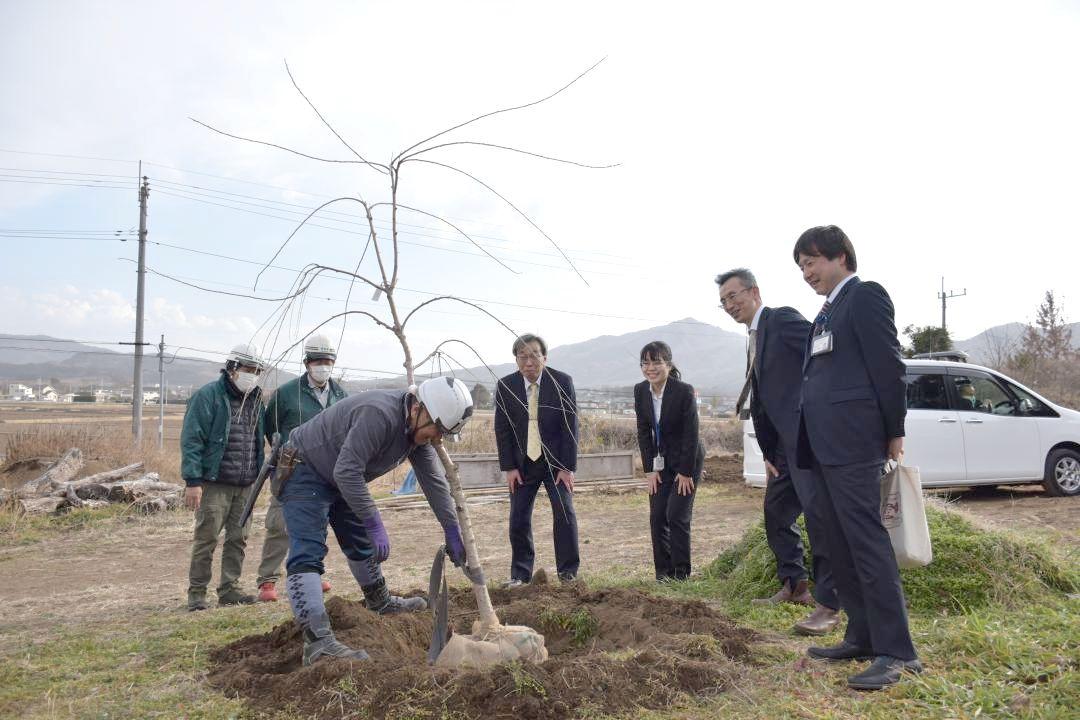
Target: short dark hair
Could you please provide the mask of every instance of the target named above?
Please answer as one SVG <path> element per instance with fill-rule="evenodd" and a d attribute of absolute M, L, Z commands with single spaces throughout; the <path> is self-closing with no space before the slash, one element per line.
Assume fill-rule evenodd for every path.
<path fill-rule="evenodd" d="M 831 261 L 836 258 L 843 253 L 846 257 L 845 266 L 854 273 L 857 269 L 857 260 L 853 245 L 845 233 L 838 227 L 834 225 L 812 227 L 807 230 L 800 236 L 795 245 L 793 255 L 795 262 L 799 263 L 799 255 L 823 256 Z"/>
<path fill-rule="evenodd" d="M 715 281 L 718 286 L 721 286 L 731 279 L 736 278 L 740 279 L 745 288 L 752 288 L 758 286 L 754 275 L 748 268 L 736 268 L 717 275 Z"/>
<path fill-rule="evenodd" d="M 670 367 L 669 375 L 677 380 L 681 380 L 681 374 L 677 367 L 672 362 L 673 355 L 670 346 L 663 341 L 655 340 L 645 345 L 640 352 L 640 361 L 665 361 Z"/>
<path fill-rule="evenodd" d="M 530 343 L 535 342 L 539 344 L 542 356 L 546 357 L 547 353 L 547 347 L 546 343 L 540 336 L 529 333 L 525 333 L 516 338 L 513 344 L 512 350 L 512 354 L 516 356 L 524 347 Z"/>

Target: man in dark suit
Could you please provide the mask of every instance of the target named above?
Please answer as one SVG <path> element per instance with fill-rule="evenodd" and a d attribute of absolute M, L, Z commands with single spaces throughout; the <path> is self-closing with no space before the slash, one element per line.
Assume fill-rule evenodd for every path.
<path fill-rule="evenodd" d="M 563 582 L 575 580 L 579 567 L 578 530 L 572 498 L 577 457 L 578 427 L 575 391 L 570 375 L 546 367 L 547 346 L 543 339 L 526 333 L 515 340 L 513 351 L 519 371 L 506 376 L 499 381 L 496 392 L 494 425 L 501 469 L 504 473 L 511 496 L 509 531 L 512 553 L 511 577 L 507 587 L 515 587 L 531 581 L 534 558 L 534 549 L 531 526 L 533 506 L 540 484 L 545 487 L 552 508 L 555 556 L 558 575 Z"/>
<path fill-rule="evenodd" d="M 816 501 L 825 521 L 829 557 L 841 605 L 849 618 L 844 640 L 836 646 L 809 648 L 809 656 L 832 661 L 874 659 L 869 668 L 847 679 L 852 688 L 876 690 L 898 682 L 902 673 L 922 671 L 911 639 L 899 573 L 891 543 L 880 517 L 880 481 L 885 458 L 899 460 L 902 454 L 906 408 L 905 372 L 895 326 L 893 303 L 882 286 L 856 278 L 857 262 L 853 245 L 840 228 L 831 225 L 808 229 L 798 240 L 792 253 L 808 285 L 827 299 L 807 339 L 800 407 L 797 464 L 812 471 L 817 481 Z"/>
<path fill-rule="evenodd" d="M 798 427 L 798 402 L 806 340 L 811 325 L 799 312 L 790 307 L 770 308 L 764 306 L 754 274 L 740 267 L 717 276 L 721 307 L 735 320 L 747 326 L 749 336 L 747 376 L 737 409 L 740 416 L 747 398 L 758 444 L 765 460 L 767 484 L 764 507 L 766 535 L 777 561 L 777 571 L 782 587 L 774 596 L 754 602 L 771 603 L 790 602 L 815 606 L 814 612 L 794 626 L 797 633 L 808 635 L 825 635 L 839 624 L 839 604 L 827 556 L 824 524 L 814 505 L 814 478 L 809 471 L 798 468 L 794 460 Z M 804 513 L 813 558 L 814 594 L 810 596 L 801 535 L 795 520 Z"/>

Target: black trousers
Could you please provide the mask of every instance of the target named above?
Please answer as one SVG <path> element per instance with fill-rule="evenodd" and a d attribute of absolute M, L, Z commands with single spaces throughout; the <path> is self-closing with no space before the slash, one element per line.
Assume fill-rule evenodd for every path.
<path fill-rule="evenodd" d="M 883 461 L 837 466 L 822 466 L 815 459 L 811 470 L 816 480 L 815 502 L 824 518 L 830 559 L 840 603 L 848 618 L 845 640 L 876 655 L 885 655 L 912 661 L 917 657 L 909 631 L 905 600 L 891 541 L 880 519 L 880 481 Z"/>
<path fill-rule="evenodd" d="M 655 574 L 657 579 L 685 579 L 691 574 L 691 542 L 690 535 L 693 504 L 699 479 L 695 479 L 694 491 L 689 495 L 678 495 L 674 471 L 666 469 L 660 472 L 660 482 L 657 493 L 649 496 L 650 510 L 650 523 Z"/>
<path fill-rule="evenodd" d="M 828 543 L 824 520 L 814 500 L 816 479 L 811 472 L 797 467 L 792 451 L 790 458 L 788 447 L 778 440 L 775 465 L 779 475 L 768 480 L 764 503 L 764 513 L 767 541 L 777 560 L 777 574 L 781 584 L 787 582 L 793 587 L 798 581 L 807 579 L 802 538 L 796 522 L 799 515 L 804 515 L 811 547 L 814 584 L 813 596 L 817 602 L 834 610 L 840 608 L 828 555 Z"/>
<path fill-rule="evenodd" d="M 578 543 L 578 527 L 571 493 L 563 484 L 555 485 L 556 472 L 544 458 L 534 462 L 526 458 L 523 476 L 524 483 L 516 488 L 510 498 L 509 536 L 512 550 L 511 578 L 525 582 L 531 581 L 535 555 L 532 532 L 532 515 L 535 499 L 541 485 L 545 488 L 552 508 L 554 544 L 557 572 L 561 578 L 576 578 L 580 563 Z"/>

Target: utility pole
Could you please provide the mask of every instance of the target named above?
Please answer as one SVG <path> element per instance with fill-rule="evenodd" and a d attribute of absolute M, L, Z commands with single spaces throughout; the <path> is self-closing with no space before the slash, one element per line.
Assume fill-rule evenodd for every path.
<path fill-rule="evenodd" d="M 144 341 L 143 330 L 145 290 L 145 264 L 147 229 L 147 203 L 149 192 L 147 176 L 141 176 L 141 184 L 139 191 L 139 199 L 140 215 L 139 219 L 137 289 L 136 330 L 134 346 L 133 409 L 132 424 L 133 435 L 136 446 L 140 446 L 142 439 L 142 412 L 143 394 L 142 369 Z M 141 161 L 138 169 L 141 175 Z"/>
<path fill-rule="evenodd" d="M 938 297 L 941 301 L 942 318 L 941 323 L 941 327 L 943 330 L 947 330 L 946 319 L 946 304 L 949 299 L 965 296 L 967 294 L 966 287 L 962 292 L 958 293 L 950 290 L 947 294 L 945 290 L 944 277 L 942 277 L 941 291 L 938 293 Z"/>
<path fill-rule="evenodd" d="M 162 333 L 158 349 L 159 371 L 159 412 L 158 435 L 158 448 L 163 449 L 164 425 L 165 385 L 164 354 L 165 345 L 164 340 L 164 336 Z"/>

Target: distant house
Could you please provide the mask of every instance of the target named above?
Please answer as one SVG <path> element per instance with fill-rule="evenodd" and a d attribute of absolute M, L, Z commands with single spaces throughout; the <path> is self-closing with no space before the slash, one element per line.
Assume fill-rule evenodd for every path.
<path fill-rule="evenodd" d="M 61 403 L 73 403 L 75 398 L 75 393 L 66 393 L 58 396 L 58 401 Z"/>
<path fill-rule="evenodd" d="M 35 400 L 35 395 L 32 388 L 19 383 L 8 384 L 7 398 L 11 400 L 24 401 Z"/>
<path fill-rule="evenodd" d="M 108 402 L 112 391 L 100 388 L 93 392 L 95 402 L 101 403 Z"/>
<path fill-rule="evenodd" d="M 53 387 L 46 385 L 41 391 L 39 400 L 50 402 L 58 402 L 58 393 Z"/>
<path fill-rule="evenodd" d="M 143 404 L 154 404 L 158 403 L 160 396 L 157 391 L 143 391 Z"/>

